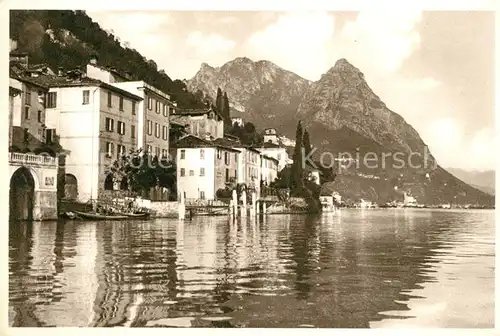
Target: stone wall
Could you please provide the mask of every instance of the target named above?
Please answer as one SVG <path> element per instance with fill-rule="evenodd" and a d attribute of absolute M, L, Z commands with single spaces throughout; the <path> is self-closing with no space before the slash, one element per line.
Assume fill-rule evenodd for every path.
<path fill-rule="evenodd" d="M 179 203 L 175 201 L 173 202 L 151 202 L 151 209 L 154 213 L 153 217 L 160 218 L 178 218 L 179 214 Z"/>
<path fill-rule="evenodd" d="M 39 206 L 35 206 L 33 213 L 34 220 L 57 220 L 58 216 L 57 205 L 57 193 L 53 191 L 35 191 L 35 203 Z"/>

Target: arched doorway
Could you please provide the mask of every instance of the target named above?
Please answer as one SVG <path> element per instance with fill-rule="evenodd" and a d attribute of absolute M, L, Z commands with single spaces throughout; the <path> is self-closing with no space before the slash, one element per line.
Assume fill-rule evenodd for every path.
<path fill-rule="evenodd" d="M 65 192 L 64 190 L 64 195 L 65 199 L 72 200 L 76 200 L 78 196 L 78 185 L 77 180 L 75 176 L 71 174 L 65 174 L 64 186 Z"/>
<path fill-rule="evenodd" d="M 9 220 L 13 221 L 22 220 L 33 220 L 34 197 L 35 181 L 30 171 L 26 167 L 21 167 L 14 172 L 10 182 L 9 205 Z"/>
<path fill-rule="evenodd" d="M 113 176 L 112 174 L 108 174 L 105 179 L 104 184 L 104 189 L 107 190 L 114 190 L 114 181 Z"/>

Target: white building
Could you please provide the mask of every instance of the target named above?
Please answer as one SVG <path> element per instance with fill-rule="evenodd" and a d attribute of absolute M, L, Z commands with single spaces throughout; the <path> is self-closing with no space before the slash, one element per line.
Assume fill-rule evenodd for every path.
<path fill-rule="evenodd" d="M 261 181 L 267 186 L 269 186 L 277 178 L 279 162 L 278 160 L 272 157 L 262 154 L 261 153 L 261 158 L 260 177 Z"/>
<path fill-rule="evenodd" d="M 287 148 L 279 145 L 272 142 L 264 142 L 261 148 L 257 148 L 262 154 L 275 159 L 278 160 L 278 171 L 280 171 L 288 165 L 293 163 L 293 160 L 290 159 L 287 152 Z"/>
<path fill-rule="evenodd" d="M 238 126 L 243 127 L 244 125 L 243 119 L 240 117 L 232 117 L 231 120 L 232 125 L 234 125 L 236 123 Z"/>
<path fill-rule="evenodd" d="M 129 187 L 122 181 L 116 181 L 116 177 L 106 175 L 107 167 L 122 154 L 126 153 L 132 149 L 137 149 L 137 131 L 138 127 L 137 108 L 138 103 L 142 101 L 141 97 L 102 81 L 82 76 L 78 72 L 65 76 L 44 76 L 40 78 L 47 83 L 50 88 L 47 98 L 47 107 L 46 123 L 48 128 L 54 128 L 58 130 L 61 145 L 71 153 L 66 160 L 66 185 L 75 184 L 76 195 L 72 197 L 82 202 L 97 198 L 100 191 L 107 190 L 125 189 Z"/>
<path fill-rule="evenodd" d="M 171 153 L 175 158 L 177 169 L 177 189 L 179 194 L 184 193 L 186 199 L 215 199 L 218 189 L 225 189 L 228 184 L 232 183 L 236 183 L 238 175 L 238 163 L 240 151 L 235 149 L 218 144 L 208 139 L 202 139 L 193 135 L 189 135 L 182 138 L 172 145 Z"/>

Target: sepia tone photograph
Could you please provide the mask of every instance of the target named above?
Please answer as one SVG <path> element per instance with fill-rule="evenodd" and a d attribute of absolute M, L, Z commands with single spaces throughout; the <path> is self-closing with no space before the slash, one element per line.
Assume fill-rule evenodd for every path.
<path fill-rule="evenodd" d="M 9 92 L 8 146 L 8 327 L 247 328 L 495 328 L 495 11 L 371 10 L 357 11 L 309 10 L 292 11 L 222 10 L 74 10 L 10 9 L 8 13 Z"/>

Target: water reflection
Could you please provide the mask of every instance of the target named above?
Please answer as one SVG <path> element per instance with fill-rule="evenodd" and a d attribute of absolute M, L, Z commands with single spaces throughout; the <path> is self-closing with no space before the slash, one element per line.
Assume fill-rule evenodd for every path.
<path fill-rule="evenodd" d="M 288 215 L 228 220 L 222 217 L 201 217 L 182 223 L 176 220 L 158 220 L 146 222 L 92 222 L 12 223 L 9 234 L 9 322 L 11 326 L 120 326 L 133 327 L 156 326 L 267 327 L 370 327 L 389 326 L 402 319 L 422 325 L 443 326 L 493 326 L 494 213 L 483 211 L 436 211 L 387 209 L 330 213 L 319 216 L 296 216 Z M 441 313 L 453 312 L 454 319 L 428 319 L 421 307 L 447 307 Z M 451 307 L 450 297 L 458 297 L 475 287 L 475 295 L 456 299 Z M 477 312 L 475 322 L 467 318 L 470 309 Z M 443 325 L 435 325 L 440 321 L 448 321 Z"/>

